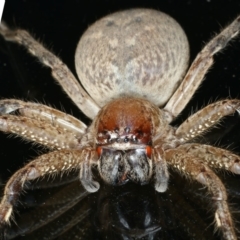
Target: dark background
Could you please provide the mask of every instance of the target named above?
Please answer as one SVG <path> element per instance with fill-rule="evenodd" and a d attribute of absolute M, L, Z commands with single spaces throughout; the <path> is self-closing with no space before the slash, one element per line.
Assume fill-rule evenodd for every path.
<path fill-rule="evenodd" d="M 203 0 L 199 1 L 160 0 L 156 1 L 105 1 L 55 0 L 43 0 L 39 1 L 33 0 L 7 0 L 3 14 L 3 20 L 12 27 L 20 27 L 29 31 L 62 59 L 75 74 L 74 61 L 74 52 L 79 38 L 89 25 L 101 17 L 113 12 L 135 7 L 145 7 L 160 10 L 167 13 L 177 20 L 184 29 L 189 40 L 192 60 L 208 40 L 234 19 L 240 12 L 240 1 Z M 86 123 L 91 123 L 70 101 L 50 76 L 50 70 L 41 65 L 23 49 L 14 44 L 7 44 L 0 38 L 0 99 L 13 98 L 42 102 L 71 113 Z M 238 37 L 223 51 L 215 57 L 215 64 L 207 75 L 203 84 L 176 123 L 178 124 L 186 118 L 190 113 L 215 100 L 227 98 L 240 98 L 240 42 Z M 3 183 L 25 162 L 37 155 L 38 149 L 18 138 L 9 137 L 4 134 L 0 134 L 0 178 Z M 228 147 L 240 154 L 240 119 L 237 115 L 227 118 L 219 129 L 212 134 L 208 134 L 207 141 L 214 144 Z M 226 176 L 222 173 L 223 181 L 230 182 L 239 182 L 240 178 L 236 176 Z"/>

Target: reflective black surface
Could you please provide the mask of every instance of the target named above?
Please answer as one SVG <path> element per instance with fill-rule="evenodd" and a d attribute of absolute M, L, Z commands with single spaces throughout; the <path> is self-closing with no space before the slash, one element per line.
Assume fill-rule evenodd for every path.
<path fill-rule="evenodd" d="M 201 185 L 186 180 L 175 173 L 171 172 L 171 180 L 169 188 L 166 193 L 161 194 L 154 191 L 153 184 L 142 186 L 131 184 L 113 188 L 102 183 L 100 192 L 80 198 L 83 191 L 78 181 L 57 187 L 37 190 L 37 184 L 34 191 L 28 190 L 22 198 L 22 203 L 26 202 L 26 206 L 19 203 L 16 217 L 19 227 L 12 226 L 8 233 L 13 234 L 26 226 L 27 231 L 37 222 L 48 222 L 49 215 L 58 209 L 75 204 L 66 213 L 47 224 L 39 230 L 34 230 L 32 235 L 24 235 L 15 239 L 50 239 L 56 231 L 60 231 L 58 239 L 88 239 L 220 239 L 219 234 L 214 235 L 213 218 L 210 196 L 206 194 Z M 240 14 L 240 1 L 181 1 L 176 0 L 160 1 L 128 1 L 128 3 L 112 1 L 62 1 L 8 0 L 5 7 L 3 18 L 10 26 L 17 26 L 28 30 L 62 59 L 74 73 L 74 51 L 81 34 L 93 22 L 106 14 L 132 7 L 148 7 L 161 10 L 174 17 L 183 27 L 189 39 L 192 60 L 208 40 L 224 26 Z M 36 59 L 28 55 L 25 50 L 11 43 L 7 44 L 0 38 L 0 98 L 17 98 L 25 100 L 44 102 L 59 109 L 63 109 L 88 124 L 91 122 L 85 117 L 81 113 L 54 82 L 50 75 L 50 70 L 40 65 Z M 240 42 L 238 37 L 227 49 L 215 57 L 215 65 L 207 75 L 203 84 L 175 124 L 181 123 L 190 113 L 215 100 L 229 97 L 234 98 L 240 98 Z M 0 134 L 0 178 L 3 184 L 25 162 L 44 152 L 44 150 L 23 141 L 18 138 L 8 137 L 4 134 Z M 227 147 L 240 154 L 240 120 L 237 114 L 225 119 L 219 128 L 210 132 L 200 141 Z M 239 187 L 240 177 L 224 173 L 218 173 L 228 190 L 230 203 L 234 213 L 235 222 L 240 222 Z M 65 201 L 64 196 L 70 196 Z M 71 203 L 72 198 L 77 201 Z M 239 223 L 236 228 L 240 229 Z"/>
<path fill-rule="evenodd" d="M 211 205 L 211 198 L 202 187 L 199 183 L 190 183 L 175 173 L 171 171 L 171 180 L 168 191 L 164 193 L 156 193 L 152 185 L 146 185 L 142 186 L 132 183 L 122 186 L 114 187 L 105 185 L 102 181 L 99 192 L 92 194 L 87 194 L 76 179 L 77 173 L 62 177 L 62 186 L 54 186 L 60 179 L 40 181 L 29 184 L 27 192 L 22 196 L 18 208 L 18 214 L 15 213 L 17 225 L 13 223 L 11 227 L 5 229 L 5 233 L 6 239 L 100 239 L 157 239 L 221 239 L 218 235 L 213 233 L 214 229 L 212 225 L 214 210 Z M 228 187 L 230 205 L 234 213 L 235 220 L 239 219 L 239 202 L 240 198 L 239 189 L 239 180 L 233 178 L 220 175 Z M 70 180 L 71 176 L 74 176 L 71 183 L 63 183 L 66 179 Z M 236 227 L 240 227 L 238 222 Z M 30 190 L 33 186 L 34 190 Z"/>

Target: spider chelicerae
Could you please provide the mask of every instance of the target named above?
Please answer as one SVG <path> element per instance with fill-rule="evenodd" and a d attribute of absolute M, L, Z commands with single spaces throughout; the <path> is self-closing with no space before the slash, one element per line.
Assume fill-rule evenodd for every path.
<path fill-rule="evenodd" d="M 0 207 L 0 222 L 2 227 L 11 220 L 12 213 L 26 182 L 48 175 L 79 169 L 79 177 L 83 187 L 89 192 L 96 192 L 100 186 L 94 179 L 91 168 L 96 166 L 102 179 L 107 183 L 114 185 L 120 185 L 130 181 L 145 184 L 154 179 L 156 192 L 166 192 L 169 178 L 168 168 L 176 169 L 182 175 L 200 182 L 207 187 L 212 196 L 215 213 L 216 227 L 220 229 L 225 239 L 237 239 L 231 214 L 228 207 L 226 189 L 221 181 L 212 169 L 224 169 L 240 175 L 240 157 L 227 150 L 197 143 L 196 138 L 216 124 L 225 116 L 240 110 L 240 101 L 236 99 L 218 101 L 209 105 L 192 115 L 177 128 L 169 125 L 180 114 L 202 81 L 208 69 L 213 63 L 213 55 L 221 50 L 233 38 L 238 34 L 240 27 L 240 16 L 203 48 L 185 74 L 188 65 L 189 51 L 187 39 L 182 29 L 176 21 L 162 12 L 146 9 L 132 9 L 110 15 L 98 21 L 89 28 L 82 37 L 77 47 L 75 57 L 76 71 L 85 91 L 70 71 L 57 57 L 47 50 L 24 30 L 12 30 L 2 23 L 0 33 L 5 40 L 16 42 L 24 46 L 45 65 L 52 69 L 52 75 L 82 112 L 93 121 L 89 127 L 74 117 L 45 105 L 13 99 L 0 100 L 0 131 L 15 134 L 49 148 L 50 152 L 38 157 L 16 172 L 6 184 Z"/>

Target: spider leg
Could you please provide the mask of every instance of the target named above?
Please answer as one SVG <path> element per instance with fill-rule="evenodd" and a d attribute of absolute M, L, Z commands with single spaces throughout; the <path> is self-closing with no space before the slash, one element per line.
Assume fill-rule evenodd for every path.
<path fill-rule="evenodd" d="M 164 154 L 161 148 L 155 147 L 157 148 L 153 148 L 152 158 L 154 162 L 155 170 L 155 187 L 156 191 L 160 192 L 164 192 L 167 190 L 169 177 L 169 173 L 167 167 L 167 163 L 164 157 L 163 158 Z"/>
<path fill-rule="evenodd" d="M 201 158 L 198 158 L 193 155 L 187 154 L 185 150 L 177 148 L 178 149 L 170 149 L 165 151 L 165 156 L 168 164 L 182 173 L 182 174 L 194 179 L 206 186 L 213 196 L 214 204 L 216 208 L 215 215 L 215 219 L 217 228 L 221 229 L 224 237 L 224 239 L 231 240 L 235 240 L 237 239 L 234 228 L 234 224 L 228 207 L 226 189 L 221 181 L 213 171 L 209 168 L 207 166 Z"/>
<path fill-rule="evenodd" d="M 168 102 L 164 108 L 166 110 L 171 113 L 174 119 L 184 108 L 189 101 L 196 90 L 199 86 L 203 79 L 206 73 L 213 63 L 213 56 L 227 45 L 228 42 L 235 37 L 239 33 L 240 27 L 240 17 L 237 17 L 234 21 L 208 43 L 197 56 L 190 67 L 185 77 L 180 85 Z"/>
<path fill-rule="evenodd" d="M 89 95 L 85 91 L 80 85 L 80 84 L 65 64 L 57 57 L 45 48 L 37 41 L 27 32 L 23 30 L 17 30 L 15 31 L 8 28 L 5 24 L 1 23 L 0 28 L 0 33 L 4 38 L 4 39 L 8 41 L 12 41 L 24 46 L 30 53 L 38 58 L 40 62 L 52 69 L 52 75 L 57 81 L 72 100 L 79 108 L 85 115 L 92 119 L 96 116 L 98 111 L 99 111 L 99 107 Z"/>
<path fill-rule="evenodd" d="M 208 145 L 189 143 L 190 144 L 185 144 L 178 147 L 178 148 L 183 150 L 187 153 L 199 158 L 210 167 L 220 169 L 224 169 L 232 172 L 236 174 L 240 174 L 240 157 L 225 149 L 222 149 Z"/>
<path fill-rule="evenodd" d="M 26 181 L 33 180 L 47 175 L 48 174 L 54 174 L 58 173 L 62 171 L 68 171 L 72 169 L 80 169 L 80 179 L 84 187 L 90 192 L 97 191 L 99 187 L 99 183 L 93 181 L 91 171 L 91 164 L 96 163 L 96 155 L 95 150 L 88 148 L 80 150 L 63 150 L 51 152 L 40 156 L 15 173 L 10 179 L 7 183 L 4 190 L 4 195 L 1 201 L 0 206 L 0 225 L 3 224 L 8 223 L 11 216 L 13 208 L 17 203 L 19 196 L 23 189 Z M 87 167 L 81 163 L 83 161 L 85 165 L 87 161 L 88 163 L 89 169 L 82 169 Z M 81 174 L 87 171 L 88 175 Z"/>
<path fill-rule="evenodd" d="M 20 116 L 8 115 L 2 115 L 0 118 L 0 131 L 8 133 L 13 133 L 26 139 L 32 141 L 36 142 L 49 148 L 62 149 L 75 149 L 80 147 L 79 141 L 81 136 L 78 136 L 78 133 L 71 132 L 71 133 L 63 128 L 54 125 L 43 121 L 38 120 Z"/>
<path fill-rule="evenodd" d="M 79 180 L 79 176 L 76 174 L 72 174 L 64 173 L 57 176 L 52 176 L 54 177 L 49 179 L 50 178 L 41 179 L 41 181 L 30 182 L 26 185 L 25 189 L 28 190 L 38 190 L 43 191 L 44 189 L 55 188 L 66 186 L 66 185 Z M 38 204 L 37 201 L 35 201 L 36 205 Z"/>
<path fill-rule="evenodd" d="M 7 239 L 12 239 L 18 236 L 25 235 L 35 231 L 43 226 L 47 225 L 57 219 L 57 227 L 53 229 L 59 229 L 63 230 L 62 228 L 66 229 L 66 225 L 62 223 L 62 216 L 59 220 L 59 217 L 70 209 L 74 206 L 79 203 L 81 204 L 81 210 L 82 208 L 83 200 L 89 193 L 87 192 L 80 186 L 78 181 L 76 181 L 64 187 L 65 188 L 58 189 L 56 193 L 51 193 L 51 197 L 45 194 L 44 195 L 42 201 L 38 203 L 37 207 L 21 216 L 20 220 L 18 222 L 17 227 L 13 226 L 10 228 L 6 228 L 5 233 Z M 38 237 L 39 240 L 44 238 Z M 36 201 L 40 201 L 37 198 Z M 83 213 L 79 215 L 83 215 Z M 69 216 L 72 217 L 72 215 Z M 36 232 L 33 233 L 36 234 Z"/>
<path fill-rule="evenodd" d="M 45 122 L 61 128 L 66 129 L 78 135 L 84 134 L 87 128 L 85 124 L 79 120 L 70 115 L 50 107 L 38 103 L 26 102 L 20 100 L 12 99 L 7 99 L 5 100 L 0 100 L 0 115 L 4 114 L 8 114 L 17 111 L 19 112 L 21 116 L 23 116 L 37 120 L 43 121 Z"/>
<path fill-rule="evenodd" d="M 205 107 L 194 114 L 192 115 L 179 126 L 176 131 L 176 136 L 183 142 L 189 141 L 190 140 L 202 134 L 202 133 L 210 128 L 220 121 L 219 120 L 225 116 L 232 114 L 236 111 L 240 111 L 240 100 L 234 99 L 232 100 L 224 100 L 216 102 Z"/>

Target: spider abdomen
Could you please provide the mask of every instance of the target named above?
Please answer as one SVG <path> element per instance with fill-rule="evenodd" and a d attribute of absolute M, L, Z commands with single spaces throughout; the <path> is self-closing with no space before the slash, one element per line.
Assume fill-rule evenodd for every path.
<path fill-rule="evenodd" d="M 178 86 L 188 65 L 189 51 L 188 42 L 184 32 L 178 23 L 172 18 L 166 14 L 158 11 L 147 9 L 132 9 L 112 14 L 99 20 L 88 29 L 82 37 L 76 50 L 75 59 L 76 70 L 80 80 L 87 91 L 98 104 L 99 106 L 103 106 L 108 102 L 116 98 L 127 95 L 138 97 L 143 97 L 153 102 L 158 106 L 163 106 L 173 93 Z"/>

